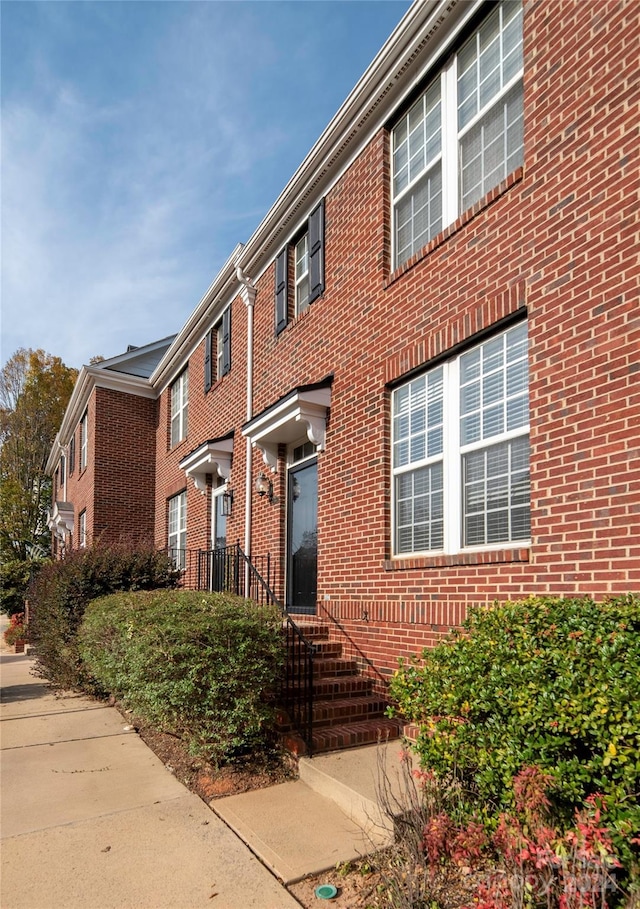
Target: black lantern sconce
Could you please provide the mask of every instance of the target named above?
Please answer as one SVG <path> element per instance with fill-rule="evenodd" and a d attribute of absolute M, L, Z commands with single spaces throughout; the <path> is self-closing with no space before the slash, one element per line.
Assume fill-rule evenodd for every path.
<path fill-rule="evenodd" d="M 261 498 L 267 496 L 270 504 L 274 503 L 273 485 L 270 479 L 262 472 L 261 472 L 256 479 L 255 484 L 255 490 Z"/>
<path fill-rule="evenodd" d="M 232 512 L 233 498 L 233 490 L 228 490 L 222 493 L 221 500 L 221 515 L 226 517 L 230 516 Z"/>

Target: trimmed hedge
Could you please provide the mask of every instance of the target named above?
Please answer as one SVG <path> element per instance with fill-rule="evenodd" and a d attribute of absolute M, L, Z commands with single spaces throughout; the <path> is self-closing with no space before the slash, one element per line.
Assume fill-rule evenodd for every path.
<path fill-rule="evenodd" d="M 275 716 L 273 696 L 285 659 L 281 612 L 274 607 L 262 607 L 234 595 L 179 590 L 114 595 L 92 602 L 85 612 L 79 636 L 81 657 L 101 692 L 114 695 L 141 718 L 188 741 L 193 752 L 219 763 L 256 749 L 262 749 L 271 742 Z"/>
<path fill-rule="evenodd" d="M 389 690 L 402 716 L 421 727 L 416 749 L 423 767 L 432 769 L 442 780 L 457 775 L 475 808 L 486 817 L 513 806 L 512 779 L 526 766 L 537 766 L 554 778 L 550 795 L 555 816 L 569 823 L 576 809 L 581 809 L 590 795 L 601 792 L 606 806 L 608 823 L 627 865 L 631 859 L 629 840 L 640 832 L 640 712 L 640 595 L 628 595 L 597 602 L 587 597 L 571 599 L 539 597 L 472 610 L 461 631 L 452 633 L 445 642 L 406 663 L 402 661 Z"/>
<path fill-rule="evenodd" d="M 45 565 L 29 586 L 29 639 L 35 646 L 38 661 L 36 669 L 39 675 L 58 686 L 66 688 L 83 688 L 87 683 L 77 645 L 77 633 L 87 605 L 93 599 L 116 591 L 145 590 L 176 587 L 180 576 L 166 554 L 148 547 L 121 545 L 99 546 L 71 551 L 62 559 Z"/>

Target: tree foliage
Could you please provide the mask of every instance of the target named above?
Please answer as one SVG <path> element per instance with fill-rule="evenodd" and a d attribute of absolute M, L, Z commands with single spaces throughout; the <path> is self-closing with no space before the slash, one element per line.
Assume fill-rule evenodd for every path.
<path fill-rule="evenodd" d="M 51 481 L 45 472 L 47 460 L 74 386 L 78 371 L 68 367 L 59 359 L 41 350 L 19 349 L 0 371 L 0 554 L 4 558 L 27 559 L 42 547 L 48 549 L 49 541 L 46 525 L 46 515 L 50 500 Z"/>

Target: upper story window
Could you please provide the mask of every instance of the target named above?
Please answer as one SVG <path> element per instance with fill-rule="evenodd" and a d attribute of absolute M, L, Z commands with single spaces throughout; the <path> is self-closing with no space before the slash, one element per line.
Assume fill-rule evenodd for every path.
<path fill-rule="evenodd" d="M 87 464 L 88 432 L 88 416 L 86 411 L 80 422 L 80 447 L 79 466 L 81 470 L 86 468 Z"/>
<path fill-rule="evenodd" d="M 228 307 L 220 319 L 207 335 L 205 341 L 205 368 L 204 387 L 205 393 L 209 391 L 213 384 L 229 372 L 231 368 L 231 308 Z"/>
<path fill-rule="evenodd" d="M 522 323 L 411 380 L 394 391 L 392 438 L 393 447 L 394 555 L 441 552 L 454 553 L 466 548 L 529 541 L 530 529 L 528 361 L 527 325 Z"/>
<path fill-rule="evenodd" d="M 310 302 L 309 256 L 309 238 L 308 233 L 305 233 L 295 246 L 295 314 L 298 315 L 307 308 Z"/>
<path fill-rule="evenodd" d="M 275 277 L 275 310 L 276 334 L 284 329 L 292 317 L 300 314 L 324 292 L 325 283 L 324 272 L 324 199 L 311 214 L 303 232 L 293 244 L 289 244 L 281 251 L 276 260 Z"/>
<path fill-rule="evenodd" d="M 186 437 L 187 431 L 188 409 L 188 370 L 185 370 L 172 385 L 170 390 L 171 412 L 171 447 L 173 447 Z"/>
<path fill-rule="evenodd" d="M 521 2 L 502 0 L 445 67 L 437 74 L 421 96 L 395 126 L 392 133 L 394 267 L 398 267 L 424 246 L 433 237 L 504 179 L 523 162 L 523 47 Z"/>

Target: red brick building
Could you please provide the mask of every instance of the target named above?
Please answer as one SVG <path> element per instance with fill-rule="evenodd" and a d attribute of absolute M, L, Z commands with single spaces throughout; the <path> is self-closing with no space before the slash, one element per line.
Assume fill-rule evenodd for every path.
<path fill-rule="evenodd" d="M 144 426 L 153 400 L 157 406 L 153 490 L 134 482 L 154 514 L 154 543 L 183 551 L 187 576 L 193 579 L 192 553 L 236 543 L 256 564 L 269 553 L 274 590 L 293 615 L 317 613 L 383 676 L 394 670 L 398 656 L 421 649 L 463 619 L 468 606 L 536 593 L 605 595 L 639 589 L 640 581 L 640 279 L 638 190 L 640 185 L 640 6 L 632 0 L 524 0 L 499 3 L 421 0 L 412 6 L 248 241 L 237 247 L 147 380 L 154 398 L 122 396 L 121 425 L 129 403 Z M 110 477 L 128 475 L 117 455 L 128 447 L 124 435 L 107 456 L 100 504 L 111 504 Z M 93 536 L 120 522 L 115 511 L 85 505 Z M 76 523 L 84 494 L 78 477 L 60 501 L 72 501 Z M 113 390 L 89 399 L 90 427 L 95 408 L 112 407 Z M 78 407 L 64 418 L 69 427 L 82 416 Z"/>

